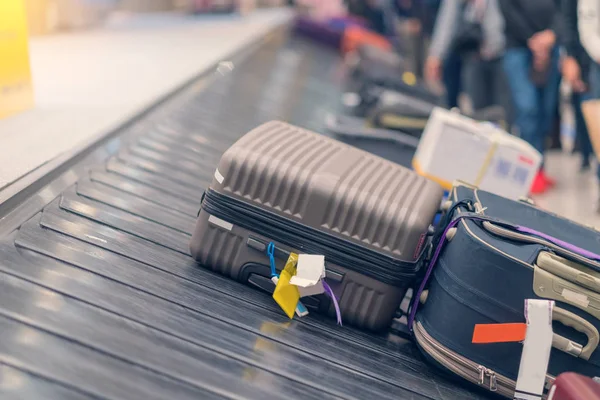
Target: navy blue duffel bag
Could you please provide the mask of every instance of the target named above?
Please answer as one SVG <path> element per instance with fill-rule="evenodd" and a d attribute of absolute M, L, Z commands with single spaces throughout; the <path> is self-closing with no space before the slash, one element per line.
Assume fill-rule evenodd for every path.
<path fill-rule="evenodd" d="M 409 317 L 409 325 L 421 350 L 431 362 L 462 378 L 506 397 L 513 397 L 523 347 L 521 343 L 472 344 L 475 324 L 513 323 L 524 322 L 524 299 L 550 299 L 556 301 L 553 313 L 554 338 L 547 378 L 549 383 L 561 372 L 572 371 L 592 377 L 600 376 L 600 353 L 597 349 L 600 335 L 600 232 L 541 210 L 528 203 L 514 201 L 464 185 L 459 185 L 452 189 L 446 208 L 447 212 L 439 227 L 429 267 L 424 274 L 422 283 L 416 292 Z"/>

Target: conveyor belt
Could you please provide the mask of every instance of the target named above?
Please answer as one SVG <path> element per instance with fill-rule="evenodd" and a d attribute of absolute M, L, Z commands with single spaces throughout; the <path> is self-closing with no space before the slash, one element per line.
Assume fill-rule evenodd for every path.
<path fill-rule="evenodd" d="M 105 143 L 3 218 L 0 253 L 0 399 L 207 399 L 228 398 L 269 399 L 471 399 L 480 397 L 438 375 L 422 362 L 414 345 L 393 336 L 375 336 L 335 324 L 316 315 L 293 321 L 287 319 L 268 295 L 212 273 L 196 264 L 188 254 L 188 244 L 202 192 L 210 180 L 219 155 L 237 138 L 255 125 L 277 117 L 319 131 L 328 108 L 338 100 L 339 90 L 335 84 L 339 63 L 336 54 L 308 43 L 275 35 L 223 77 L 205 78 Z M 66 181 L 75 183 L 63 189 Z"/>

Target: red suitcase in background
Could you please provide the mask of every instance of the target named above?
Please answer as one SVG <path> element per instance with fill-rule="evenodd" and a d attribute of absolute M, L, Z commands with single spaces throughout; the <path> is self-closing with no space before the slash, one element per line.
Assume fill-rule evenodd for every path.
<path fill-rule="evenodd" d="M 559 375 L 556 379 L 549 393 L 548 400 L 600 400 L 600 384 L 588 377 L 571 372 L 567 372 Z"/>

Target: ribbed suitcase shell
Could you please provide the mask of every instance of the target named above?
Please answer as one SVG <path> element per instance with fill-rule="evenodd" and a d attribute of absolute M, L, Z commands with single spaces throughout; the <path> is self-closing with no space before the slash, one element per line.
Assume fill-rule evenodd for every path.
<path fill-rule="evenodd" d="M 438 185 L 419 176 L 407 169 L 371 154 L 318 134 L 281 122 L 269 122 L 246 134 L 222 156 L 210 190 L 223 196 L 244 202 L 296 224 L 312 228 L 401 263 L 415 263 L 434 217 L 439 207 L 443 193 Z M 225 224 L 209 222 L 210 214 L 202 207 L 191 243 L 192 255 L 204 265 L 233 278 L 263 287 L 270 283 L 255 281 L 261 276 L 268 276 L 268 259 L 265 252 L 249 245 L 249 239 L 256 239 L 261 243 L 274 242 L 279 249 L 298 252 L 304 243 L 283 244 L 273 237 L 265 237 L 256 232 L 236 226 L 236 221 L 229 221 Z M 368 264 L 360 271 L 331 263 L 327 264 L 328 274 L 327 279 L 339 299 L 344 321 L 370 329 L 381 329 L 390 323 L 412 278 L 383 282 L 372 275 Z M 330 304 L 322 299 L 317 308 L 331 314 Z M 283 257 L 277 260 L 279 269 L 285 261 Z"/>

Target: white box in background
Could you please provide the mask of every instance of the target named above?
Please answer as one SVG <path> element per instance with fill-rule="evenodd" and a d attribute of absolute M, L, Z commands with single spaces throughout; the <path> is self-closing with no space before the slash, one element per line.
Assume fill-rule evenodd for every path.
<path fill-rule="evenodd" d="M 417 173 L 437 182 L 449 191 L 454 181 L 461 180 L 493 193 L 512 199 L 528 196 L 532 182 L 542 162 L 542 155 L 525 141 L 487 122 L 479 122 L 455 112 L 436 107 L 429 119 L 418 146 L 413 162 L 413 167 Z"/>

